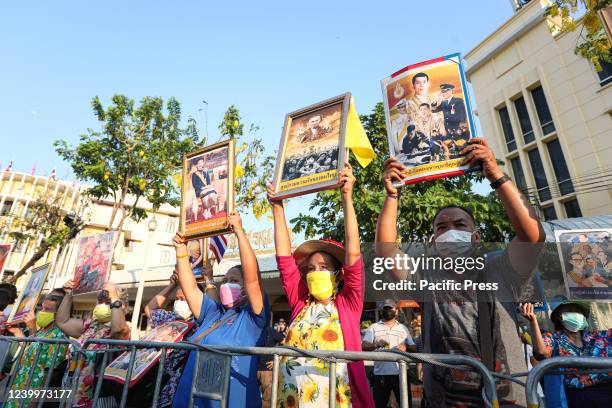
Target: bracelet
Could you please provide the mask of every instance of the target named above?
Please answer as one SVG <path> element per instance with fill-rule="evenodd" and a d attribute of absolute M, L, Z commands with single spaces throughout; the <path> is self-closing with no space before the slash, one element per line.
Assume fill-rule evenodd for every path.
<path fill-rule="evenodd" d="M 500 186 L 506 182 L 511 180 L 509 176 L 508 175 L 504 173 L 502 177 L 499 178 L 491 183 L 490 182 L 490 187 L 495 190 L 500 187 Z"/>
<path fill-rule="evenodd" d="M 183 253 L 185 254 L 179 254 L 181 255 L 177 254 L 176 257 L 177 259 L 182 258 L 188 257 L 190 255 L 187 253 Z"/>
<path fill-rule="evenodd" d="M 395 200 L 399 199 L 399 194 L 395 194 L 395 195 L 387 193 L 387 196 L 388 198 L 397 199 Z"/>

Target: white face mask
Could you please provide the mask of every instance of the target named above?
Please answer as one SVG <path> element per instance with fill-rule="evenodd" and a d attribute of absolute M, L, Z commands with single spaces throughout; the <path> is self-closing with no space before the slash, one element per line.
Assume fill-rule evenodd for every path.
<path fill-rule="evenodd" d="M 456 257 L 467 256 L 472 250 L 472 233 L 465 231 L 451 229 L 438 236 L 435 240 L 437 250 L 440 255 L 447 257 Z"/>
<path fill-rule="evenodd" d="M 472 235 L 474 234 L 467 231 L 457 230 L 452 229 L 445 232 L 436 238 L 434 242 L 441 243 L 449 243 L 447 242 L 458 243 L 462 242 L 467 243 L 472 243 Z"/>
<path fill-rule="evenodd" d="M 173 305 L 173 309 L 174 313 L 182 319 L 186 320 L 190 318 L 192 314 L 187 302 L 182 300 L 175 300 L 174 304 Z"/>

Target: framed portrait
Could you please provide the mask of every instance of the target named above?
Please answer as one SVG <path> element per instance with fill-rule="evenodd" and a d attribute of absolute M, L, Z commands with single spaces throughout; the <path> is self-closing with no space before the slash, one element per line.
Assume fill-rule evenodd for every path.
<path fill-rule="evenodd" d="M 231 139 L 185 154 L 183 161 L 181 212 L 181 230 L 189 240 L 217 235 L 230 231 L 228 224 L 228 214 L 234 210 L 234 165 L 235 143 L 234 139 Z"/>
<path fill-rule="evenodd" d="M 46 264 L 39 267 L 32 269 L 27 282 L 16 302 L 16 306 L 12 311 L 7 322 L 21 322 L 29 312 L 34 310 L 36 306 L 50 270 L 51 266 L 50 264 Z"/>
<path fill-rule="evenodd" d="M 460 153 L 470 138 L 475 137 L 475 128 L 460 54 L 453 54 L 407 66 L 381 81 L 382 87 L 390 155 L 396 157 L 406 168 L 402 185 L 415 183 L 421 181 L 461 174 L 467 170 L 469 166 L 460 166 L 462 159 Z"/>
<path fill-rule="evenodd" d="M 612 302 L 612 229 L 587 229 L 585 230 L 561 230 L 555 231 L 555 239 L 557 243 L 567 297 L 572 300 L 584 300 L 606 302 Z"/>
<path fill-rule="evenodd" d="M 164 324 L 155 328 L 148 332 L 142 340 L 156 342 L 178 342 L 182 340 L 185 335 L 194 324 L 183 321 L 175 320 Z M 146 374 L 157 362 L 161 356 L 161 349 L 137 349 L 134 360 L 133 368 L 128 387 L 132 386 Z M 125 352 L 120 355 L 107 366 L 104 373 L 104 378 L 120 382 L 125 383 L 128 373 L 130 357 L 131 352 Z M 168 354 L 176 351 L 168 350 Z"/>
<path fill-rule="evenodd" d="M 0 244 L 0 274 L 4 271 L 4 267 L 10 253 L 11 248 L 11 244 Z"/>
<path fill-rule="evenodd" d="M 347 159 L 347 154 L 345 146 L 345 136 L 346 124 L 351 94 L 347 93 L 287 114 L 281 139 L 274 177 L 275 195 L 280 198 L 288 198 L 328 189 L 339 187 L 339 172 L 344 166 Z"/>
<path fill-rule="evenodd" d="M 111 268 L 113 253 L 113 247 L 117 232 L 111 231 L 105 233 L 88 236 L 80 238 L 78 248 L 73 283 L 74 283 L 73 294 L 79 294 L 100 291 L 108 279 Z"/>

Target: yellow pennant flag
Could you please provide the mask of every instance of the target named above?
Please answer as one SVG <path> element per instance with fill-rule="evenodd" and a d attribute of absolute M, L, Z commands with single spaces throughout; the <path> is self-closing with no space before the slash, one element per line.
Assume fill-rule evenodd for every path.
<path fill-rule="evenodd" d="M 375 156 L 375 153 L 361 123 L 355 108 L 353 98 L 351 97 L 346 126 L 346 147 L 350 149 L 354 154 L 362 167 L 368 166 Z"/>
<path fill-rule="evenodd" d="M 182 169 L 172 175 L 171 178 L 178 187 L 180 191 L 182 187 Z"/>

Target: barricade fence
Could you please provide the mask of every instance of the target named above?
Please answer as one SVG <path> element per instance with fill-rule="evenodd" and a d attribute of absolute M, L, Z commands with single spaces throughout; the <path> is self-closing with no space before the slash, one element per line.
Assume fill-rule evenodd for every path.
<path fill-rule="evenodd" d="M 461 355 L 410 353 L 393 350 L 362 352 L 305 350 L 289 347 L 268 347 L 206 346 L 187 342 L 171 343 L 106 339 L 87 340 L 83 345 L 71 340 L 33 338 L 20 338 L 0 336 L 0 343 L 10 356 L 0 355 L 0 362 L 9 362 L 10 370 L 0 384 L 0 402 L 4 402 L 15 396 L 15 380 L 27 348 L 33 346 L 37 348 L 28 361 L 28 378 L 24 388 L 29 392 L 30 388 L 46 390 L 53 386 L 52 378 L 61 378 L 59 389 L 63 391 L 62 398 L 53 394 L 57 407 L 73 407 L 77 402 L 76 397 L 78 388 L 84 380 L 81 371 L 86 361 L 95 361 L 95 374 L 91 380 L 93 408 L 119 407 L 134 406 L 128 399 L 134 371 L 140 363 L 136 358 L 138 350 L 148 349 L 148 354 L 159 352 L 158 366 L 149 373 L 155 378 L 151 402 L 152 407 L 158 406 L 164 372 L 169 353 L 178 351 L 195 352 L 195 363 L 188 407 L 193 407 L 194 398 L 206 398 L 219 401 L 221 408 L 227 408 L 232 358 L 239 356 L 273 356 L 271 406 L 276 408 L 279 393 L 278 384 L 281 357 L 299 357 L 316 358 L 329 363 L 329 407 L 336 407 L 336 364 L 341 362 L 366 361 L 397 362 L 399 366 L 400 396 L 398 403 L 401 408 L 412 407 L 407 367 L 419 363 L 455 369 L 470 370 L 480 374 L 482 381 L 482 397 L 486 407 L 499 407 L 495 380 L 508 380 L 524 385 L 529 408 L 545 406 L 536 393 L 537 385 L 544 374 L 560 368 L 612 370 L 612 358 L 590 358 L 586 357 L 568 358 L 556 357 L 543 361 L 528 373 L 505 375 L 490 372 L 483 363 L 474 358 Z M 128 353 L 129 359 L 121 363 L 125 372 L 123 385 L 103 378 L 110 363 L 122 353 Z M 12 407 L 36 406 L 41 408 L 48 399 L 34 393 L 26 394 L 12 400 Z M 109 399 L 102 397 L 103 383 L 114 383 L 115 396 Z M 37 384 L 32 385 L 35 369 L 43 366 L 44 376 Z M 62 365 L 55 362 L 67 358 L 66 367 L 61 375 L 57 373 Z M 68 347 L 65 357 L 59 355 L 61 346 Z M 44 357 L 42 351 L 45 344 L 49 346 Z M 520 381 L 519 377 L 527 377 L 526 382 Z"/>

